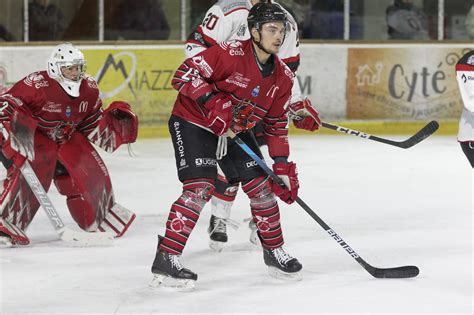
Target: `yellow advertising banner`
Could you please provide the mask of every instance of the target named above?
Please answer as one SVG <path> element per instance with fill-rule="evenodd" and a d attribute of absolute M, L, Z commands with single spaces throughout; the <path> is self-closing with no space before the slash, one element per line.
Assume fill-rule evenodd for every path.
<path fill-rule="evenodd" d="M 455 76 L 455 65 L 462 55 L 471 49 L 444 48 L 427 46 L 396 48 L 349 48 L 348 53 L 347 104 L 347 119 L 391 119 L 400 120 L 459 119 L 462 108 L 462 103 Z"/>
<path fill-rule="evenodd" d="M 184 59 L 184 52 L 181 48 L 126 49 L 82 49 L 88 64 L 87 73 L 91 74 L 97 81 L 105 107 L 114 100 L 122 100 L 130 103 L 140 120 L 140 127 L 161 127 L 166 125 L 178 92 L 172 88 L 171 83 L 174 73 Z"/>

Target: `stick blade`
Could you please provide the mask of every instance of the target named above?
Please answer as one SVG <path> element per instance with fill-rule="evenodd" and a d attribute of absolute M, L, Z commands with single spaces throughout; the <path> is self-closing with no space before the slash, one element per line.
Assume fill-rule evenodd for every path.
<path fill-rule="evenodd" d="M 114 238 L 113 234 L 105 232 L 89 232 L 91 233 L 80 231 L 82 232 L 72 230 L 64 227 L 64 231 L 60 234 L 62 240 L 66 242 L 70 245 L 74 247 L 106 247 L 114 245 Z"/>
<path fill-rule="evenodd" d="M 373 270 L 369 271 L 374 278 L 409 278 L 416 277 L 419 273 L 419 268 L 415 266 L 401 266 L 403 267 L 387 268 L 374 268 Z"/>
<path fill-rule="evenodd" d="M 422 141 L 431 135 L 439 129 L 439 123 L 436 121 L 431 121 L 419 131 L 414 135 L 405 141 L 401 143 L 400 142 L 400 147 L 406 149 L 411 147 Z"/>

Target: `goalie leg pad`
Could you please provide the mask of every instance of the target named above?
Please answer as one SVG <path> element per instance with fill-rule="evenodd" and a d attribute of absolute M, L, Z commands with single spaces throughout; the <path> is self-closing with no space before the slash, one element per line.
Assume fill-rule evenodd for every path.
<path fill-rule="evenodd" d="M 20 170 L 16 165 L 12 165 L 7 171 L 7 176 L 3 183 L 2 190 L 0 196 L 0 216 L 23 231 L 25 231 L 33 219 L 40 205 L 28 184 L 21 174 Z M 35 159 L 31 165 L 46 192 L 48 191 L 51 184 L 54 173 L 55 164 L 57 152 L 57 144 L 42 134 L 38 132 L 35 135 Z"/>
<path fill-rule="evenodd" d="M 9 248 L 8 242 L 8 238 L 11 246 L 16 244 L 21 245 L 28 245 L 30 242 L 24 231 L 16 226 L 5 219 L 0 217 L 0 237 L 5 237 L 6 239 L 1 243 L 6 245 L 4 246 Z"/>
<path fill-rule="evenodd" d="M 56 175 L 54 179 L 56 187 L 61 194 L 67 196 L 67 204 L 70 212 L 73 218 L 83 230 L 90 231 L 96 231 L 103 221 L 107 214 L 114 204 L 114 199 L 112 187 L 107 168 L 97 152 L 85 137 L 79 133 L 74 133 L 68 142 L 60 146 L 58 154 L 58 160 L 64 167 L 66 171 Z"/>
<path fill-rule="evenodd" d="M 116 234 L 116 237 L 120 237 L 127 231 L 129 227 L 135 219 L 136 215 L 132 212 L 119 204 L 115 203 L 107 214 L 104 220 L 99 227 L 98 230 L 102 232 L 110 232 Z"/>
<path fill-rule="evenodd" d="M 268 176 L 262 176 L 246 182 L 242 184 L 243 189 L 250 199 L 251 212 L 259 234 L 262 245 L 267 248 L 277 248 L 282 246 L 284 242 L 280 221 L 280 214 L 278 204 L 272 190 L 271 182 Z"/>

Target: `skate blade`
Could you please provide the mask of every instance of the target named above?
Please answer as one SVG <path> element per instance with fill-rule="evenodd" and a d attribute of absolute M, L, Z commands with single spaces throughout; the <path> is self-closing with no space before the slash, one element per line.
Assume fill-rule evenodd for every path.
<path fill-rule="evenodd" d="M 209 240 L 209 247 L 214 251 L 218 252 L 222 252 L 224 245 L 224 243 L 222 242 L 218 242 L 213 240 Z"/>
<path fill-rule="evenodd" d="M 302 280 L 302 276 L 300 272 L 290 273 L 283 272 L 283 271 L 275 267 L 268 267 L 268 271 L 270 276 L 277 279 L 287 281 L 300 281 Z"/>
<path fill-rule="evenodd" d="M 162 288 L 169 289 L 174 291 L 185 292 L 193 291 L 195 288 L 195 281 L 190 279 L 179 279 L 173 278 L 169 276 L 160 274 L 154 274 L 154 277 L 149 284 L 149 287 L 154 288 Z"/>
<path fill-rule="evenodd" d="M 0 236 L 0 248 L 9 248 L 13 247 L 13 244 L 10 237 L 2 236 Z"/>

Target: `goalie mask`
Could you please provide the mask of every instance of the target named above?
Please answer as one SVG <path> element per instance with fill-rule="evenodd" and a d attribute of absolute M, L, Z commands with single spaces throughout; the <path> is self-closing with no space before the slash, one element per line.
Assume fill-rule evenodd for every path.
<path fill-rule="evenodd" d="M 84 54 L 70 43 L 64 43 L 55 47 L 48 61 L 48 74 L 51 78 L 55 79 L 70 96 L 77 97 L 79 96 L 79 90 L 86 68 L 86 62 L 84 59 Z"/>

